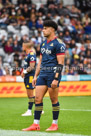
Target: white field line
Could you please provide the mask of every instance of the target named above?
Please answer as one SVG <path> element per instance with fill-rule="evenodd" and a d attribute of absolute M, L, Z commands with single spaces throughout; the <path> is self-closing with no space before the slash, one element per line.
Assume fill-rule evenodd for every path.
<path fill-rule="evenodd" d="M 69 134 L 56 133 L 52 133 L 50 132 L 51 133 L 43 132 L 37 132 L 39 131 L 35 132 L 32 131 L 26 132 L 15 130 L 0 130 L 0 136 L 86 136 L 88 135 L 83 135 Z"/>
<path fill-rule="evenodd" d="M 61 109 L 59 110 L 66 111 L 80 111 L 87 112 L 91 112 L 91 110 L 79 109 Z"/>

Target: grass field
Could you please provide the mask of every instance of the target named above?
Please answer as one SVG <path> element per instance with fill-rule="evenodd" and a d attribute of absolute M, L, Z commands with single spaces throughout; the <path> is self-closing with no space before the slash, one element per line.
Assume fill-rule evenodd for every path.
<path fill-rule="evenodd" d="M 67 136 L 72 136 L 74 133 L 76 136 L 79 135 L 91 135 L 91 96 L 86 96 L 88 97 L 83 96 L 85 97 L 59 97 L 60 104 L 60 108 L 59 125 L 59 130 L 54 133 L 53 132 L 53 136 L 63 136 L 60 134 L 64 134 L 64 136 L 66 136 L 66 134 L 70 134 Z M 14 136 L 12 135 L 14 134 L 8 135 L 8 134 L 6 130 L 20 130 L 14 132 L 19 132 L 22 128 L 26 128 L 27 127 L 33 123 L 33 116 L 27 117 L 22 117 L 21 114 L 25 112 L 27 108 L 27 103 L 28 99 L 26 98 L 0 98 L 0 136 Z M 52 111 L 50 99 L 47 97 L 45 97 L 44 100 L 44 109 L 45 113 L 46 114 L 42 115 L 40 123 L 41 131 L 39 131 L 44 133 L 41 133 L 41 136 L 46 136 L 44 135 L 45 129 L 46 129 L 51 125 L 52 119 L 52 114 L 51 109 Z M 33 131 L 33 136 L 39 136 L 38 133 L 34 132 Z M 51 132 L 45 134 L 47 135 L 52 136 L 50 134 Z M 27 134 L 31 132 L 25 132 L 26 136 L 28 136 Z M 20 132 L 20 135 L 23 136 L 23 132 Z M 32 133 L 29 135 L 32 136 Z M 16 136 L 18 136 L 18 134 L 16 134 Z M 5 131 L 2 131 L 3 130 Z M 15 136 L 15 133 L 14 135 Z"/>

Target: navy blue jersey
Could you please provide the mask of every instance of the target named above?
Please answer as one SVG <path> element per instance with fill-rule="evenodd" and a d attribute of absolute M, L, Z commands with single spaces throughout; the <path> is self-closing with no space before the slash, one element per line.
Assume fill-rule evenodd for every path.
<path fill-rule="evenodd" d="M 58 64 L 57 59 L 57 55 L 64 55 L 65 53 L 65 48 L 66 48 L 64 43 L 63 43 L 61 39 L 57 38 L 55 38 L 55 39 L 49 42 L 48 43 L 46 39 L 43 43 L 42 41 L 42 44 L 40 46 L 40 55 L 42 55 L 41 69 L 40 74 L 44 72 L 44 71 L 49 73 L 53 73 L 54 71 L 55 66 Z"/>
<path fill-rule="evenodd" d="M 29 64 L 35 62 L 36 64 L 36 54 L 32 51 L 25 57 L 24 62 L 24 69 L 26 69 L 31 65 Z M 31 74 L 35 73 L 35 70 L 31 70 L 33 71 L 27 73 L 25 76 L 26 78 L 26 76 L 30 76 Z"/>

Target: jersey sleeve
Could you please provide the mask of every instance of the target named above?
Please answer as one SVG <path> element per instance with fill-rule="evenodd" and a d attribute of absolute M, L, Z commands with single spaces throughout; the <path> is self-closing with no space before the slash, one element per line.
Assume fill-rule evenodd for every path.
<path fill-rule="evenodd" d="M 44 43 L 43 41 L 40 45 L 40 55 L 42 55 L 41 49 L 44 44 Z"/>
<path fill-rule="evenodd" d="M 65 55 L 65 52 L 66 46 L 60 39 L 60 42 L 57 42 L 56 51 L 56 55 Z"/>

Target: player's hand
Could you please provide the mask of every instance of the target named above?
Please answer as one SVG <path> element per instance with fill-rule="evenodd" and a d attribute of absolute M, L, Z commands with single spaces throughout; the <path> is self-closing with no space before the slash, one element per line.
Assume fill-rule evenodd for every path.
<path fill-rule="evenodd" d="M 25 75 L 22 71 L 21 76 L 23 79 L 25 76 Z"/>
<path fill-rule="evenodd" d="M 57 80 L 53 80 L 51 86 L 53 89 L 57 88 L 58 82 Z"/>
<path fill-rule="evenodd" d="M 36 85 L 37 77 L 34 77 L 33 81 L 32 82 L 32 86 L 35 87 Z"/>

